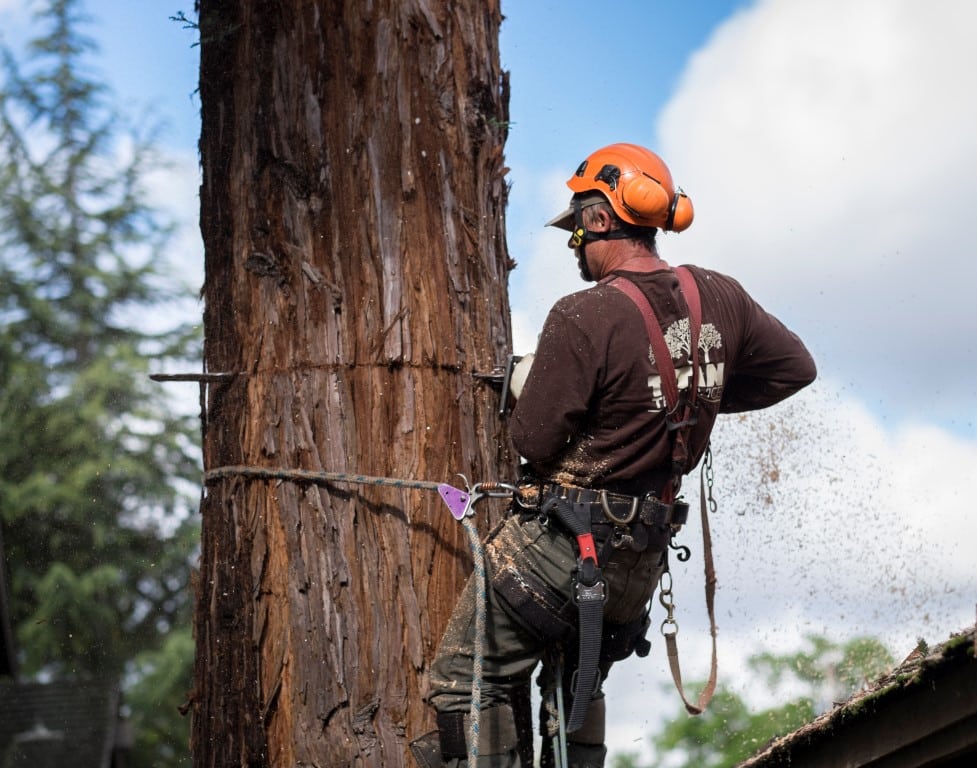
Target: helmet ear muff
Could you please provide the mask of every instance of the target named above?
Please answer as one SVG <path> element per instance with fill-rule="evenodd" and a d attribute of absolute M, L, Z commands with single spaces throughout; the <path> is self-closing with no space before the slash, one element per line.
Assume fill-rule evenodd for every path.
<path fill-rule="evenodd" d="M 656 179 L 642 173 L 636 175 L 629 179 L 627 184 L 621 184 L 620 195 L 621 202 L 638 220 L 646 220 L 659 218 L 669 209 L 670 203 L 668 193 Z"/>
<path fill-rule="evenodd" d="M 672 200 L 668 217 L 663 229 L 667 231 L 681 232 L 689 227 L 693 220 L 694 216 L 694 210 L 691 201 L 681 188 L 676 190 Z"/>

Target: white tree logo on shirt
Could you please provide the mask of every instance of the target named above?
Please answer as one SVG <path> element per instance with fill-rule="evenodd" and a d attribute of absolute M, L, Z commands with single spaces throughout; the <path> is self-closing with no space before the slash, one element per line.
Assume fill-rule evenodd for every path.
<path fill-rule="evenodd" d="M 698 347 L 701 352 L 699 393 L 701 397 L 708 399 L 718 399 L 721 395 L 723 382 L 724 362 L 710 362 L 714 356 L 709 353 L 722 348 L 722 335 L 711 322 L 701 325 Z M 683 318 L 671 324 L 663 335 L 672 360 L 689 359 L 691 349 L 691 334 L 689 318 Z M 656 374 L 649 377 L 648 386 L 652 389 L 655 410 L 665 409 L 665 404 L 660 375 Z M 680 391 L 688 388 L 692 370 L 690 362 L 676 368 L 677 385 Z M 655 356 L 649 344 L 649 360 L 655 366 Z"/>

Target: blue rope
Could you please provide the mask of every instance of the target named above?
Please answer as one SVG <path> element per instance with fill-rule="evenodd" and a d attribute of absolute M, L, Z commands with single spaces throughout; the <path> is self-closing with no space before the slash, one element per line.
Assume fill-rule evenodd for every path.
<path fill-rule="evenodd" d="M 438 490 L 439 484 L 431 481 L 411 480 L 346 473 L 324 472 L 295 469 L 278 469 L 259 467 L 234 465 L 221 467 L 207 471 L 204 475 L 205 483 L 233 476 L 239 476 L 263 479 L 295 480 L 320 484 L 337 483 L 345 483 L 425 490 Z"/>
<path fill-rule="evenodd" d="M 475 606 L 475 635 L 474 642 L 471 701 L 469 719 L 468 764 L 471 768 L 475 768 L 478 754 L 484 650 L 484 640 L 486 629 L 486 573 L 483 549 L 476 526 L 468 516 L 461 521 L 466 531 L 473 556 L 476 597 Z"/>

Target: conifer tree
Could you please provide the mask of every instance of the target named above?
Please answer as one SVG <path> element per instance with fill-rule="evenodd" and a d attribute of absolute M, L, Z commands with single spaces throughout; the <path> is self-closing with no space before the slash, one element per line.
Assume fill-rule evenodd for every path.
<path fill-rule="evenodd" d="M 81 31 L 86 21 L 76 0 L 50 0 L 35 16 L 39 33 L 21 58 L 3 46 L 0 81 L 0 523 L 3 527 L 20 670 L 27 678 L 120 680 L 126 690 L 137 732 L 145 739 L 130 761 L 136 765 L 175 765 L 185 758 L 188 729 L 172 702 L 187 693 L 191 660 L 188 577 L 197 541 L 197 524 L 188 490 L 199 483 L 196 424 L 186 407 L 176 408 L 148 374 L 167 360 L 200 356 L 192 328 L 172 325 L 173 303 L 188 292 L 165 276 L 165 248 L 171 227 L 148 203 L 143 185 L 146 172 L 158 166 L 150 133 L 127 130 L 105 86 L 89 69 L 96 47 Z"/>

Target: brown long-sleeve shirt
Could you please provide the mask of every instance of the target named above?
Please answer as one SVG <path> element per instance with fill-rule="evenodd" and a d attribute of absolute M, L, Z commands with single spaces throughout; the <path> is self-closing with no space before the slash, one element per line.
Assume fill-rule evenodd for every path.
<path fill-rule="evenodd" d="M 513 411 L 510 427 L 514 445 L 540 479 L 625 493 L 659 492 L 668 478 L 671 447 L 665 424 L 665 403 L 641 313 L 619 289 L 601 284 L 559 299 L 545 321 L 529 376 Z M 816 367 L 804 344 L 778 320 L 760 307 L 732 277 L 690 266 L 699 289 L 702 307 L 697 423 L 691 430 L 690 449 L 695 462 L 705 449 L 716 415 L 757 409 L 775 404 L 813 381 Z M 671 352 L 680 389 L 687 389 L 690 371 L 688 311 L 672 269 L 648 273 L 619 272 L 638 285 L 652 304 Z"/>

